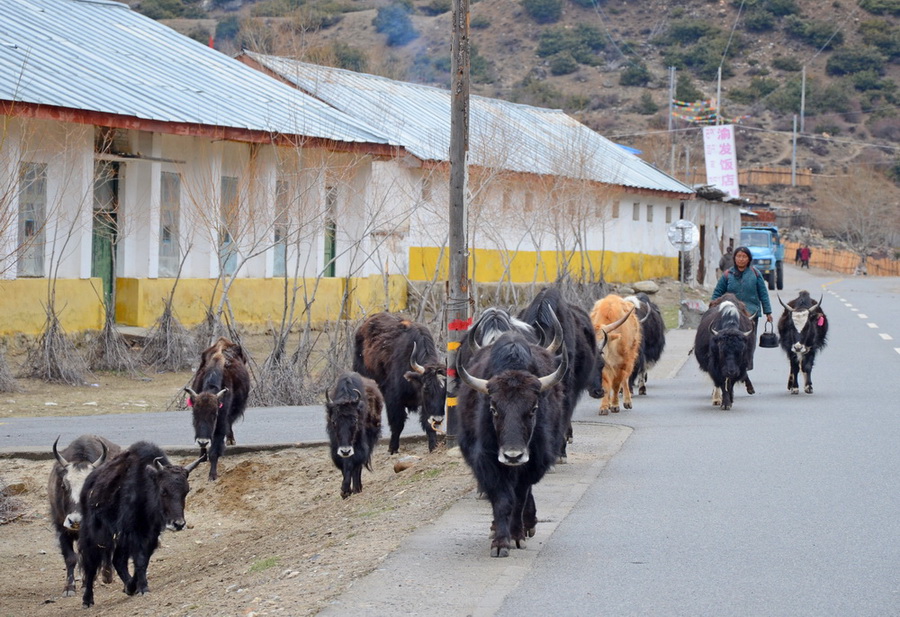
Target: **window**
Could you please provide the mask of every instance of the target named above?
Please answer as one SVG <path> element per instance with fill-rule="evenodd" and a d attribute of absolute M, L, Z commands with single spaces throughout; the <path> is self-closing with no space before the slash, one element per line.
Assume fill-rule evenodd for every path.
<path fill-rule="evenodd" d="M 336 227 L 337 203 L 337 188 L 329 185 L 326 189 L 325 214 L 324 243 L 324 270 L 323 275 L 327 277 L 332 277 L 336 276 Z"/>
<path fill-rule="evenodd" d="M 616 219 L 619 218 L 620 214 L 620 202 L 615 200 L 612 204 L 612 218 Z"/>
<path fill-rule="evenodd" d="M 275 204 L 274 247 L 273 276 L 286 276 L 287 241 L 289 222 L 289 183 L 284 180 L 277 180 L 276 185 Z"/>
<path fill-rule="evenodd" d="M 653 210 L 654 206 L 652 204 L 648 204 L 646 210 L 646 218 L 647 222 L 652 222 L 653 220 Z"/>
<path fill-rule="evenodd" d="M 222 176 L 221 181 L 221 189 L 219 249 L 220 267 L 225 275 L 231 275 L 236 271 L 237 259 L 237 248 L 235 244 L 234 237 L 238 220 L 238 177 Z"/>
<path fill-rule="evenodd" d="M 639 221 L 640 219 L 640 203 L 636 202 L 634 203 L 633 204 L 633 221 Z"/>
<path fill-rule="evenodd" d="M 39 163 L 23 163 L 20 169 L 19 186 L 17 275 L 23 277 L 41 277 L 45 275 L 44 264 L 47 193 L 47 165 Z"/>
<path fill-rule="evenodd" d="M 180 260 L 180 233 L 179 229 L 180 215 L 180 194 L 181 178 L 180 174 L 171 172 L 161 172 L 160 217 L 159 248 L 159 277 L 177 277 Z"/>
<path fill-rule="evenodd" d="M 673 209 L 671 206 L 667 206 L 666 209 L 666 223 L 671 223 L 672 221 L 672 213 Z"/>

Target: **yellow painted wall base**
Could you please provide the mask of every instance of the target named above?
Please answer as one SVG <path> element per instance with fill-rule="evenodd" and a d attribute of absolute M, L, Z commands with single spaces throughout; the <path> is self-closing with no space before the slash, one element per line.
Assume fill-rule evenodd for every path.
<path fill-rule="evenodd" d="M 557 280 L 561 262 L 569 260 L 567 270 L 574 279 L 581 280 L 591 277 L 598 281 L 601 268 L 606 281 L 625 283 L 654 278 L 678 276 L 678 258 L 625 252 L 595 251 L 566 255 L 551 251 L 519 251 L 514 254 L 497 250 L 473 249 L 469 259 L 469 267 L 475 282 L 488 283 L 502 280 L 517 283 L 550 282 Z M 432 280 L 440 264 L 439 279 L 447 278 L 448 265 L 446 250 L 442 255 L 439 247 L 411 247 L 409 261 L 410 279 L 414 281 Z"/>
<path fill-rule="evenodd" d="M 383 276 L 368 277 L 305 279 L 298 282 L 302 287 L 297 294 L 295 317 L 305 320 L 304 307 L 308 301 L 304 294 L 315 300 L 310 303 L 311 320 L 315 325 L 339 319 L 356 318 L 362 315 L 383 310 L 399 311 L 406 308 L 407 289 L 404 277 L 397 275 L 387 276 L 387 284 Z M 293 294 L 293 280 L 288 281 L 289 288 L 286 293 L 284 278 L 265 279 L 236 279 L 229 290 L 229 302 L 238 323 L 248 325 L 263 325 L 281 322 L 286 296 L 289 302 Z M 148 327 L 153 325 L 162 313 L 165 301 L 174 283 L 174 279 L 119 279 L 117 290 L 117 322 L 124 325 Z M 216 280 L 202 279 L 183 279 L 177 284 L 173 306 L 177 319 L 186 326 L 196 325 L 204 320 L 211 297 L 217 307 L 222 289 L 215 287 Z M 346 293 L 346 304 L 341 308 Z"/>
<path fill-rule="evenodd" d="M 398 275 L 376 277 L 307 279 L 301 282 L 315 299 L 309 307 L 312 323 L 319 324 L 341 318 L 358 318 L 365 314 L 383 310 L 400 311 L 407 308 L 407 289 L 405 277 Z M 19 279 L 15 280 L 0 280 L 0 310 L 4 316 L 0 326 L 0 335 L 23 333 L 29 335 L 41 334 L 45 326 L 48 279 Z M 285 301 L 284 279 L 237 279 L 229 291 L 230 304 L 238 323 L 246 325 L 264 325 L 280 322 Z M 56 303 L 63 329 L 69 333 L 87 330 L 98 330 L 103 327 L 102 280 L 97 278 L 82 280 L 59 279 L 56 285 Z M 121 325 L 151 327 L 160 316 L 175 279 L 145 279 L 119 278 L 117 284 L 116 321 Z M 221 289 L 216 289 L 214 279 L 183 279 L 178 282 L 173 305 L 176 318 L 187 327 L 203 322 L 211 298 L 221 298 Z M 302 288 L 298 295 L 296 314 L 299 318 L 306 303 Z M 341 311 L 346 290 L 346 304 Z"/>
<path fill-rule="evenodd" d="M 48 303 L 48 279 L 26 279 L 0 280 L 0 312 L 3 316 L 0 326 L 0 336 L 21 333 L 31 335 L 39 334 L 44 328 L 46 321 L 46 307 Z M 55 305 L 62 328 L 67 333 L 93 329 L 100 330 L 104 319 L 101 299 L 103 287 L 102 280 L 98 278 L 89 279 L 59 279 L 55 286 Z"/>

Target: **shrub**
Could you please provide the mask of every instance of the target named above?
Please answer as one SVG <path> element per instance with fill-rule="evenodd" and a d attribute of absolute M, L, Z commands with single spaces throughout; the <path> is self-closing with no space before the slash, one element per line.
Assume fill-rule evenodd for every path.
<path fill-rule="evenodd" d="M 802 66 L 799 60 L 794 57 L 788 57 L 776 56 L 772 61 L 773 68 L 784 71 L 794 72 L 802 70 Z"/>
<path fill-rule="evenodd" d="M 432 0 L 427 4 L 419 8 L 421 12 L 426 15 L 433 16 L 442 14 L 452 10 L 452 0 Z"/>
<path fill-rule="evenodd" d="M 895 60 L 900 59 L 900 29 L 894 27 L 886 20 L 879 19 L 877 20 L 868 20 L 861 23 L 859 29 L 863 42 L 876 48 L 890 60 Z"/>
<path fill-rule="evenodd" d="M 859 0 L 859 6 L 870 13 L 880 15 L 887 14 L 896 16 L 900 16 L 900 0 Z"/>
<path fill-rule="evenodd" d="M 489 18 L 483 15 L 478 15 L 470 18 L 470 27 L 473 29 L 486 29 L 490 27 L 490 22 Z"/>
<path fill-rule="evenodd" d="M 215 38 L 218 40 L 230 40 L 235 38 L 240 30 L 240 23 L 237 16 L 229 15 L 217 23 L 215 33 Z"/>
<path fill-rule="evenodd" d="M 826 64 L 826 73 L 833 76 L 848 75 L 868 70 L 881 74 L 884 70 L 885 60 L 881 53 L 872 48 L 860 47 L 854 47 L 837 50 L 830 56 Z"/>
<path fill-rule="evenodd" d="M 751 81 L 748 87 L 743 89 L 739 88 L 732 89 L 729 93 L 730 98 L 740 103 L 747 104 L 751 104 L 756 102 L 771 93 L 778 89 L 779 84 L 779 80 L 755 77 Z"/>
<path fill-rule="evenodd" d="M 782 17 L 801 12 L 795 0 L 766 0 L 763 4 L 764 9 L 778 17 Z"/>
<path fill-rule="evenodd" d="M 775 16 L 769 12 L 757 9 L 749 11 L 744 18 L 743 22 L 745 29 L 751 32 L 765 32 L 770 31 L 774 28 L 775 22 Z"/>
<path fill-rule="evenodd" d="M 810 20 L 805 20 L 795 15 L 790 15 L 784 21 L 784 28 L 788 35 L 809 45 L 826 50 L 834 49 L 843 43 L 843 33 L 836 29 L 833 23 Z"/>
<path fill-rule="evenodd" d="M 418 37 L 419 33 L 415 29 L 409 16 L 409 8 L 402 4 L 398 3 L 378 8 L 373 23 L 377 32 L 387 35 L 387 45 L 392 47 L 405 45 Z"/>
<path fill-rule="evenodd" d="M 642 62 L 637 62 L 631 64 L 623 70 L 619 80 L 619 84 L 625 86 L 646 86 L 650 81 L 652 77 L 646 65 Z"/>
<path fill-rule="evenodd" d="M 659 110 L 659 106 L 656 103 L 649 92 L 644 92 L 641 96 L 635 107 L 636 112 L 642 115 L 653 115 Z"/>
<path fill-rule="evenodd" d="M 564 51 L 551 57 L 550 62 L 550 70 L 553 75 L 565 75 L 573 73 L 577 70 L 579 65 L 570 52 Z"/>
<path fill-rule="evenodd" d="M 143 0 L 140 4 L 137 9 L 140 13 L 155 20 L 179 18 L 200 18 L 205 17 L 205 12 L 203 11 L 199 0 Z"/>
<path fill-rule="evenodd" d="M 605 44 L 600 31 L 592 26 L 582 24 L 571 30 L 560 28 L 549 28 L 541 33 L 536 53 L 541 57 L 547 57 L 566 52 L 578 63 L 595 66 L 600 63 L 597 51 L 603 48 Z"/>
<path fill-rule="evenodd" d="M 872 136 L 880 139 L 884 139 L 900 143 L 900 117 L 895 116 L 884 116 L 870 120 L 868 127 Z"/>
<path fill-rule="evenodd" d="M 341 68 L 358 72 L 365 72 L 367 68 L 367 57 L 365 51 L 342 42 L 334 42 L 332 47 L 338 67 Z"/>
<path fill-rule="evenodd" d="M 705 98 L 704 94 L 698 89 L 694 85 L 689 75 L 685 73 L 681 73 L 677 75 L 676 84 L 676 97 L 680 100 L 689 102 L 694 101 L 701 100 Z"/>
<path fill-rule="evenodd" d="M 527 14 L 538 23 L 555 23 L 560 19 L 562 12 L 562 0 L 521 0 L 521 3 Z"/>
<path fill-rule="evenodd" d="M 587 8 L 592 8 L 600 4 L 601 4 L 602 0 L 571 0 L 572 3 L 579 6 Z"/>
<path fill-rule="evenodd" d="M 673 21 L 665 34 L 662 38 L 667 45 L 677 44 L 686 45 L 694 43 L 701 39 L 718 33 L 718 29 L 705 21 L 697 19 L 683 19 Z"/>

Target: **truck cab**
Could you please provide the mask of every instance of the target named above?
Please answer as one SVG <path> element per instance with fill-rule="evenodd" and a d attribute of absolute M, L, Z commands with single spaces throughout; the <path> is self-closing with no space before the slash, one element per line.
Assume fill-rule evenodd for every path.
<path fill-rule="evenodd" d="M 785 248 L 780 239 L 778 227 L 770 225 L 744 226 L 741 229 L 740 244 L 749 248 L 753 257 L 752 265 L 756 267 L 765 277 L 770 290 L 783 289 L 784 280 L 783 265 Z"/>

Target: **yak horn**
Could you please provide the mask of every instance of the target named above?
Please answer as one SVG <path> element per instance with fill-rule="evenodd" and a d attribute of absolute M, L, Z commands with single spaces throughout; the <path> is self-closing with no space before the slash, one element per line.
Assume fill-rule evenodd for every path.
<path fill-rule="evenodd" d="M 104 463 L 107 457 L 108 453 L 108 449 L 105 442 L 101 441 L 102 455 L 90 465 L 95 468 Z"/>
<path fill-rule="evenodd" d="M 459 366 L 458 372 L 462 382 L 474 390 L 484 394 L 489 394 L 488 392 L 487 385 L 488 381 L 483 379 L 471 376 L 463 366 Z"/>
<path fill-rule="evenodd" d="M 220 400 L 228 391 L 228 388 L 224 388 L 216 394 L 216 398 Z"/>
<path fill-rule="evenodd" d="M 329 404 L 331 403 L 329 392 L 327 388 L 326 387 L 325 394 L 326 403 Z"/>
<path fill-rule="evenodd" d="M 748 337 L 752 335 L 753 333 L 753 329 L 752 329 L 745 331 L 741 331 L 741 334 L 746 337 Z"/>
<path fill-rule="evenodd" d="M 787 305 L 781 300 L 780 295 L 776 294 L 776 296 L 783 307 L 790 312 L 793 312 L 795 309 Z"/>
<path fill-rule="evenodd" d="M 820 297 L 820 298 L 821 299 L 808 309 L 811 311 L 817 308 L 821 309 L 822 300 L 824 299 L 824 295 L 823 293 Z"/>
<path fill-rule="evenodd" d="M 565 348 L 565 345 L 562 345 L 560 364 L 554 372 L 549 375 L 539 378 L 542 392 L 558 384 L 563 378 L 568 368 L 568 355 Z"/>
<path fill-rule="evenodd" d="M 196 392 L 191 388 L 189 387 L 185 387 L 184 390 L 185 391 L 190 394 L 192 398 L 196 398 L 198 396 Z"/>
<path fill-rule="evenodd" d="M 602 334 L 602 342 L 597 343 L 597 348 L 598 352 L 602 353 L 604 349 L 608 342 L 608 335 L 605 330 L 601 329 L 600 334 Z"/>
<path fill-rule="evenodd" d="M 651 307 L 648 304 L 646 313 L 643 317 L 639 317 L 639 321 L 640 323 L 644 323 L 649 317 L 652 311 Z"/>
<path fill-rule="evenodd" d="M 550 353 L 555 354 L 558 350 L 563 341 L 562 332 L 562 327 L 554 310 L 549 305 L 549 303 L 545 302 L 544 303 L 551 317 L 552 324 L 554 330 L 553 334 L 553 338 L 549 344 L 544 348 Z"/>
<path fill-rule="evenodd" d="M 415 341 L 410 358 L 410 365 L 412 369 L 416 372 L 420 374 L 425 374 L 425 369 L 416 360 L 416 349 L 417 345 Z"/>
<path fill-rule="evenodd" d="M 714 336 L 718 336 L 719 332 L 720 331 L 715 330 L 711 325 L 710 327 L 710 331 Z"/>
<path fill-rule="evenodd" d="M 359 402 L 362 397 L 362 396 L 359 390 L 354 388 L 353 391 L 354 392 L 356 393 L 356 398 L 354 402 Z"/>
<path fill-rule="evenodd" d="M 166 466 L 162 463 L 162 458 L 164 457 L 156 457 L 154 460 L 154 464 L 156 468 L 160 470 L 164 470 Z"/>
<path fill-rule="evenodd" d="M 602 330 L 607 333 L 612 332 L 623 324 L 631 315 L 636 308 L 632 307 L 627 314 L 615 322 L 602 327 Z"/>
<path fill-rule="evenodd" d="M 57 461 L 61 466 L 65 467 L 69 464 L 64 457 L 58 452 L 57 445 L 60 437 L 58 436 L 52 447 L 53 453 Z"/>
<path fill-rule="evenodd" d="M 184 468 L 188 475 L 201 463 L 207 460 L 208 456 L 204 453 L 196 460 Z"/>

